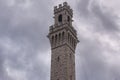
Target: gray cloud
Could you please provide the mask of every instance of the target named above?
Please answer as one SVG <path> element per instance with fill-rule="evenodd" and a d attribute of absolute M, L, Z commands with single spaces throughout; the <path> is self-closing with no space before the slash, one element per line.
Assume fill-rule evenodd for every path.
<path fill-rule="evenodd" d="M 29 80 L 49 80 L 50 76 L 50 62 L 50 56 L 48 57 L 49 52 L 50 50 L 50 46 L 49 41 L 46 36 L 47 36 L 49 30 L 49 26 L 54 23 L 53 22 L 52 15 L 53 17 L 53 11 L 54 1 L 40 0 L 29 0 L 32 2 L 26 2 L 27 0 L 18 1 L 13 4 L 10 4 L 10 2 L 3 0 L 1 0 L 0 3 L 0 80 L 24 80 L 22 79 Z M 77 80 L 112 80 L 114 79 L 119 80 L 120 71 L 118 67 L 119 66 L 112 66 L 107 64 L 106 62 L 106 58 L 104 55 L 104 51 L 109 50 L 109 49 L 104 47 L 103 44 L 101 44 L 99 40 L 94 38 L 95 37 L 87 38 L 83 35 L 86 33 L 80 33 L 82 34 L 78 34 L 80 41 L 81 41 L 77 47 L 76 53 L 77 59 L 76 63 L 77 67 Z M 74 8 L 79 12 L 78 20 L 80 18 L 83 18 L 87 25 L 90 20 L 95 22 L 97 24 L 92 24 L 94 31 L 89 30 L 91 34 L 93 32 L 101 34 L 103 32 L 105 32 L 104 35 L 109 35 L 118 40 L 119 39 L 117 33 L 115 32 L 119 32 L 118 26 L 116 23 L 116 17 L 109 13 L 104 13 L 102 9 L 97 3 L 93 2 L 90 1 L 92 0 L 81 0 L 80 3 L 76 3 L 77 7 Z M 18 75 L 11 77 L 12 74 L 15 74 L 15 72 L 18 72 Z M 9 75 L 7 70 L 8 68 L 11 72 L 12 70 L 11 75 Z M 110 33 L 116 33 L 115 35 L 109 34 Z M 95 21 L 94 19 L 95 18 L 99 21 Z M 45 62 L 45 60 L 49 60 L 49 61 Z M 71 3 L 72 5 L 72 0 Z M 28 3 L 30 4 L 25 4 Z M 95 26 L 97 25 L 98 27 Z"/>
<path fill-rule="evenodd" d="M 118 16 L 113 13 L 113 12 L 108 10 L 108 9 L 103 6 L 101 6 L 98 2 L 93 0 L 94 1 L 90 0 L 84 0 L 80 1 L 80 2 L 77 7 L 81 18 L 87 19 L 86 20 L 86 22 L 94 22 L 93 26 L 95 26 L 94 29 L 98 31 L 105 32 L 107 31 L 107 33 L 112 33 L 115 32 L 113 33 L 119 32 L 119 27 L 117 23 L 116 23 L 119 18 Z"/>
<path fill-rule="evenodd" d="M 99 27 L 103 27 L 102 30 L 105 30 L 109 32 L 114 32 L 119 31 L 118 25 L 116 24 L 117 18 L 118 20 L 117 16 L 113 15 L 112 13 L 104 12 L 103 12 L 98 4 L 95 4 L 94 6 L 93 4 L 92 11 L 97 18 L 99 19 L 102 25 Z"/>
<path fill-rule="evenodd" d="M 81 39 L 81 43 L 80 46 L 82 46 L 78 49 L 80 50 L 79 53 L 80 51 L 79 57 L 80 55 L 79 59 L 80 58 L 79 60 L 81 61 L 81 68 L 82 72 L 81 70 L 82 74 L 81 72 L 82 76 L 80 78 L 84 80 L 92 80 L 90 79 L 95 80 L 97 79 L 98 80 L 104 79 L 102 80 L 108 80 L 106 79 L 107 73 L 107 67 L 106 67 L 107 65 L 105 64 L 104 57 L 102 53 L 102 48 L 100 44 L 95 40 L 93 41 L 89 40 L 89 41 L 85 39 Z M 101 73 L 105 72 L 104 73 L 104 74 Z"/>
<path fill-rule="evenodd" d="M 76 4 L 78 5 L 77 8 L 78 9 L 80 13 L 79 13 L 81 16 L 88 17 L 90 13 L 89 12 L 88 5 L 89 7 L 90 1 L 91 0 L 82 0 L 78 3 L 80 4 Z"/>
<path fill-rule="evenodd" d="M 46 36 L 47 36 L 49 27 L 48 24 L 50 25 L 51 21 L 48 17 L 52 14 L 49 13 L 53 11 L 49 9 L 46 3 L 45 2 L 47 1 L 33 1 L 32 4 L 31 8 L 29 9 L 24 10 L 24 8 L 18 6 L 19 4 L 19 2 L 11 6 L 8 6 L 6 1 L 0 1 L 1 2 L 0 9 L 0 31 L 0 39 L 1 43 L 0 50 L 0 57 L 1 55 L 0 61 L 1 65 L 0 66 L 0 80 L 13 80 L 13 79 L 10 75 L 6 75 L 9 73 L 5 70 L 8 68 L 12 69 L 18 72 L 18 75 L 22 75 L 21 72 L 21 71 L 25 72 L 26 76 L 24 78 L 31 80 L 45 80 L 47 79 L 46 73 L 50 73 L 46 70 L 49 70 L 44 63 L 43 61 L 42 61 L 38 63 L 36 59 L 37 56 L 35 55 L 42 54 L 47 54 L 46 49 L 48 52 L 49 48 L 49 42 Z M 20 2 L 20 4 L 24 4 L 26 2 L 22 1 L 24 2 Z M 17 79 L 20 77 L 15 76 L 16 80 Z M 6 65 L 3 66 L 4 63 L 7 62 Z M 16 51 L 14 51 L 14 49 L 19 49 Z M 45 13 L 48 13 L 46 16 Z M 13 74 L 12 71 L 11 74 Z M 38 52 L 39 50 L 39 54 Z"/>
<path fill-rule="evenodd" d="M 120 38 L 119 37 L 117 33 L 120 31 L 116 21 L 118 20 L 118 19 L 117 15 L 114 15 L 113 12 L 110 12 L 106 9 L 108 8 L 103 8 L 103 6 L 100 6 L 98 2 L 93 1 L 89 0 L 83 0 L 79 3 L 77 4 L 77 8 L 79 16 L 79 17 L 76 18 L 82 20 L 86 23 L 87 27 L 85 26 L 81 26 L 81 25 L 78 27 L 83 27 L 87 29 L 88 33 L 88 34 L 87 36 L 85 35 L 83 34 L 87 34 L 87 33 L 78 32 L 80 33 L 79 36 L 80 41 L 81 41 L 78 47 L 77 52 L 77 60 L 81 62 L 77 62 L 77 80 L 81 79 L 82 80 L 116 80 L 120 79 L 119 77 L 119 70 L 117 67 L 116 69 L 110 66 L 113 66 L 108 64 L 106 60 L 105 52 L 108 52 L 110 56 L 110 53 L 111 55 L 113 51 L 116 52 L 112 49 L 109 49 L 109 47 L 106 47 L 102 46 L 107 44 L 105 44 L 100 42 L 100 40 L 93 35 L 98 34 L 100 34 L 102 36 L 106 36 L 104 35 L 110 36 L 115 38 L 112 38 L 117 40 L 115 41 L 119 41 Z M 80 25 L 83 22 L 79 22 Z M 92 34 L 89 34 L 90 32 Z M 88 36 L 89 36 L 88 38 L 86 37 Z M 116 66 L 115 64 L 114 67 Z M 117 69 L 118 71 L 116 71 Z M 79 75 L 81 76 L 78 76 Z"/>

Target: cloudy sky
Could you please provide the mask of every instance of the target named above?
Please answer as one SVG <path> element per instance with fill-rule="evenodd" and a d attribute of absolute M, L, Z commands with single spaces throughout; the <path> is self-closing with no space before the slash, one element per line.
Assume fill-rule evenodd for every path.
<path fill-rule="evenodd" d="M 74 20 L 73 25 L 77 31 L 80 42 L 77 46 L 76 53 L 76 80 L 120 80 L 120 0 L 0 0 L 0 80 L 50 80 L 50 61 L 51 57 L 50 44 L 48 38 L 45 36 L 47 35 L 49 30 L 49 26 L 53 24 L 53 7 L 65 1 L 67 1 L 72 8 L 74 12 Z"/>

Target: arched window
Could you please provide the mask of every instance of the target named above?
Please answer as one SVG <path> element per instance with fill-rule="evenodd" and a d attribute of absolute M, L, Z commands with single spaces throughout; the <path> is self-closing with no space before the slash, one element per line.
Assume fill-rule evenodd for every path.
<path fill-rule="evenodd" d="M 51 41 L 53 45 L 54 43 L 54 36 L 52 36 L 52 41 Z"/>
<path fill-rule="evenodd" d="M 55 44 L 57 44 L 57 35 L 55 35 Z"/>
<path fill-rule="evenodd" d="M 64 41 L 64 32 L 62 32 L 62 41 Z"/>
<path fill-rule="evenodd" d="M 70 43 L 70 34 L 68 32 L 68 43 Z"/>
<path fill-rule="evenodd" d="M 72 43 L 72 38 L 70 34 L 70 46 Z"/>
<path fill-rule="evenodd" d="M 72 45 L 74 48 L 74 38 L 72 36 Z"/>
<path fill-rule="evenodd" d="M 57 59 L 58 63 L 60 61 L 60 57 L 58 55 Z"/>
<path fill-rule="evenodd" d="M 62 22 L 62 15 L 60 14 L 58 18 L 58 21 L 61 22 Z"/>
<path fill-rule="evenodd" d="M 75 48 L 75 40 L 74 38 L 73 44 L 73 48 Z"/>
<path fill-rule="evenodd" d="M 68 16 L 67 19 L 68 23 L 70 20 L 70 16 Z"/>
<path fill-rule="evenodd" d="M 70 60 L 72 58 L 72 54 L 70 52 Z"/>
<path fill-rule="evenodd" d="M 72 74 L 70 77 L 70 80 L 72 80 Z"/>
<path fill-rule="evenodd" d="M 72 43 L 73 39 L 71 35 L 71 37 L 71 45 L 72 47 Z"/>
<path fill-rule="evenodd" d="M 59 33 L 59 43 L 61 40 L 61 33 Z"/>

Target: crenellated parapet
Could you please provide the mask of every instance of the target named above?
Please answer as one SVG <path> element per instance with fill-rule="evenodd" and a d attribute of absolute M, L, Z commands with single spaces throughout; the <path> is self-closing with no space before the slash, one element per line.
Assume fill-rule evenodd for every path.
<path fill-rule="evenodd" d="M 67 3 L 67 2 L 62 3 L 64 4 L 59 4 L 59 6 L 55 6 L 54 9 L 54 14 L 58 13 L 64 10 L 68 11 L 69 15 L 70 13 L 73 18 L 73 11 Z"/>

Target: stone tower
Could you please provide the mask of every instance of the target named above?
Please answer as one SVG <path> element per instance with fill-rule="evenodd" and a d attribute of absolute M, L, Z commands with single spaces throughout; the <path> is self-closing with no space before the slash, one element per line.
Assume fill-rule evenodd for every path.
<path fill-rule="evenodd" d="M 76 46 L 79 41 L 78 40 L 76 31 L 72 25 L 73 10 L 70 7 L 67 3 L 67 2 L 62 3 L 64 4 L 59 4 L 59 6 L 55 6 L 54 9 L 54 23 L 55 21 L 54 25 L 50 26 L 48 37 L 50 41 L 51 47 L 51 54 L 52 52 L 51 57 L 51 80 L 75 80 L 75 52 Z"/>

